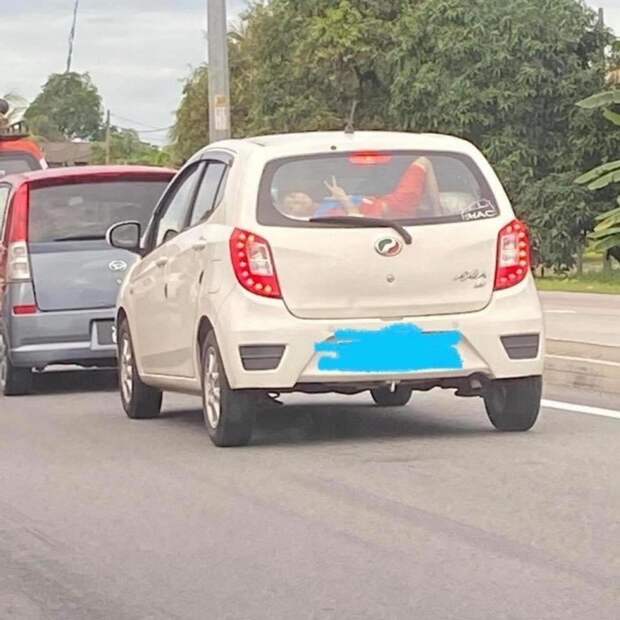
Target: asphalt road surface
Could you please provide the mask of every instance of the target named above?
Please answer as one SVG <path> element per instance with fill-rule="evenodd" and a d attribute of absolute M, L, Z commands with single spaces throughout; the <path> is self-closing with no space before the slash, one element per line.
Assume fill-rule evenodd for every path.
<path fill-rule="evenodd" d="M 541 297 L 545 312 L 547 337 L 600 344 L 620 346 L 620 295 L 585 294 L 550 292 L 542 292 Z"/>
<path fill-rule="evenodd" d="M 288 397 L 287 406 L 263 414 L 251 447 L 224 451 L 210 445 L 196 398 L 167 396 L 164 415 L 158 420 L 134 422 L 123 416 L 111 375 L 83 372 L 38 377 L 38 396 L 0 400 L 0 618 L 73 620 L 182 619 L 373 619 L 614 619 L 620 617 L 620 420 L 547 409 L 535 430 L 526 435 L 503 435 L 492 431 L 479 400 L 462 400 L 441 392 L 418 395 L 406 410 L 373 408 L 368 397 Z"/>
<path fill-rule="evenodd" d="M 167 396 L 163 417 L 152 421 L 129 421 L 120 410 L 113 382 L 107 374 L 71 373 L 39 377 L 38 396 L 0 400 L 0 619 L 123 620 L 132 619 L 370 619 L 617 620 L 620 616 L 620 420 L 553 409 L 545 410 L 538 426 L 529 434 L 503 435 L 491 430 L 479 400 L 460 400 L 439 391 L 415 396 L 410 407 L 400 410 L 374 408 L 367 397 L 289 397 L 289 406 L 265 413 L 249 449 L 217 450 L 208 439 L 195 398 Z"/>

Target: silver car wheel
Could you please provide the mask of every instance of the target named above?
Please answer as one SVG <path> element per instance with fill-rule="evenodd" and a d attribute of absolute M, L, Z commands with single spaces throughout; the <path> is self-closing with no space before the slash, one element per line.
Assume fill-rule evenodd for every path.
<path fill-rule="evenodd" d="M 127 334 L 125 333 L 122 338 L 121 346 L 120 367 L 120 380 L 122 393 L 126 403 L 130 403 L 132 398 L 133 390 L 133 371 L 134 373 L 132 348 Z"/>
<path fill-rule="evenodd" d="M 209 347 L 207 351 L 205 361 L 203 389 L 203 403 L 206 416 L 206 420 L 213 430 L 218 427 L 221 415 L 221 402 L 220 379 L 217 354 L 213 347 Z"/>

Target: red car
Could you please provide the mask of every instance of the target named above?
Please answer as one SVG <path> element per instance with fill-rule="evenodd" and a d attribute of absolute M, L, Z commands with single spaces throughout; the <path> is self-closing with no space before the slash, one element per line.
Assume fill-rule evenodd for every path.
<path fill-rule="evenodd" d="M 8 136 L 0 133 L 0 178 L 7 175 L 12 174 L 43 169 L 47 168 L 43 153 L 36 143 L 31 138 Z"/>
<path fill-rule="evenodd" d="M 11 108 L 9 102 L 0 98 L 0 178 L 7 175 L 43 169 L 47 167 L 43 153 L 37 144 L 30 138 L 23 118 L 23 114 Z"/>

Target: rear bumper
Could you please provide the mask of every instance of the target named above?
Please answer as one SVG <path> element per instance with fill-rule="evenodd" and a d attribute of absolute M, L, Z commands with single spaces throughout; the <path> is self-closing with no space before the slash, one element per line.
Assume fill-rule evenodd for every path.
<path fill-rule="evenodd" d="M 4 328 L 8 338 L 9 357 L 15 366 L 26 367 L 40 367 L 55 364 L 95 365 L 99 362 L 107 365 L 116 358 L 116 345 L 98 343 L 93 328 L 94 321 L 113 320 L 115 312 L 113 308 L 98 310 L 55 312 L 42 312 L 26 316 L 4 316 Z"/>
<path fill-rule="evenodd" d="M 544 355 L 544 328 L 542 311 L 533 279 L 529 279 L 512 289 L 495 293 L 489 305 L 480 312 L 452 315 L 404 318 L 398 321 L 366 320 L 302 320 L 292 316 L 281 302 L 253 297 L 238 288 L 225 300 L 214 323 L 220 349 L 230 384 L 234 389 L 298 389 L 306 385 L 360 385 L 391 381 L 416 382 L 447 380 L 480 374 L 491 379 L 524 377 L 542 375 Z M 449 363 L 437 370 L 431 361 L 414 371 L 354 370 L 335 369 L 325 365 L 325 354 L 316 348 L 329 350 L 332 344 L 327 342 L 342 330 L 361 330 L 375 332 L 394 325 L 414 326 L 426 334 L 457 333 L 460 339 L 457 347 L 459 363 L 452 367 Z M 504 344 L 506 337 L 537 336 L 539 345 L 525 360 Z M 274 354 L 281 346 L 285 349 L 273 370 Z M 392 340 L 391 351 L 396 352 L 404 350 L 399 341 Z M 431 339 L 429 359 L 434 359 Z"/>

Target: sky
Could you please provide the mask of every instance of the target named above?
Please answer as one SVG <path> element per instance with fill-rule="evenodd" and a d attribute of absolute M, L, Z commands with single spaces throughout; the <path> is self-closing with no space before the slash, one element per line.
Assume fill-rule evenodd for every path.
<path fill-rule="evenodd" d="M 206 0 L 80 0 L 80 6 L 72 70 L 90 73 L 103 98 L 105 108 L 110 109 L 114 125 L 140 130 L 143 139 L 159 144 L 167 142 L 167 129 L 174 121 L 174 114 L 181 97 L 182 79 L 206 59 Z M 29 99 L 34 99 L 49 74 L 65 70 L 74 0 L 0 0 L 0 95 L 15 92 Z M 620 34 L 620 0 L 588 0 L 593 8 L 604 7 L 607 24 Z M 245 0 L 227 0 L 230 19 L 234 19 L 245 4 Z"/>

